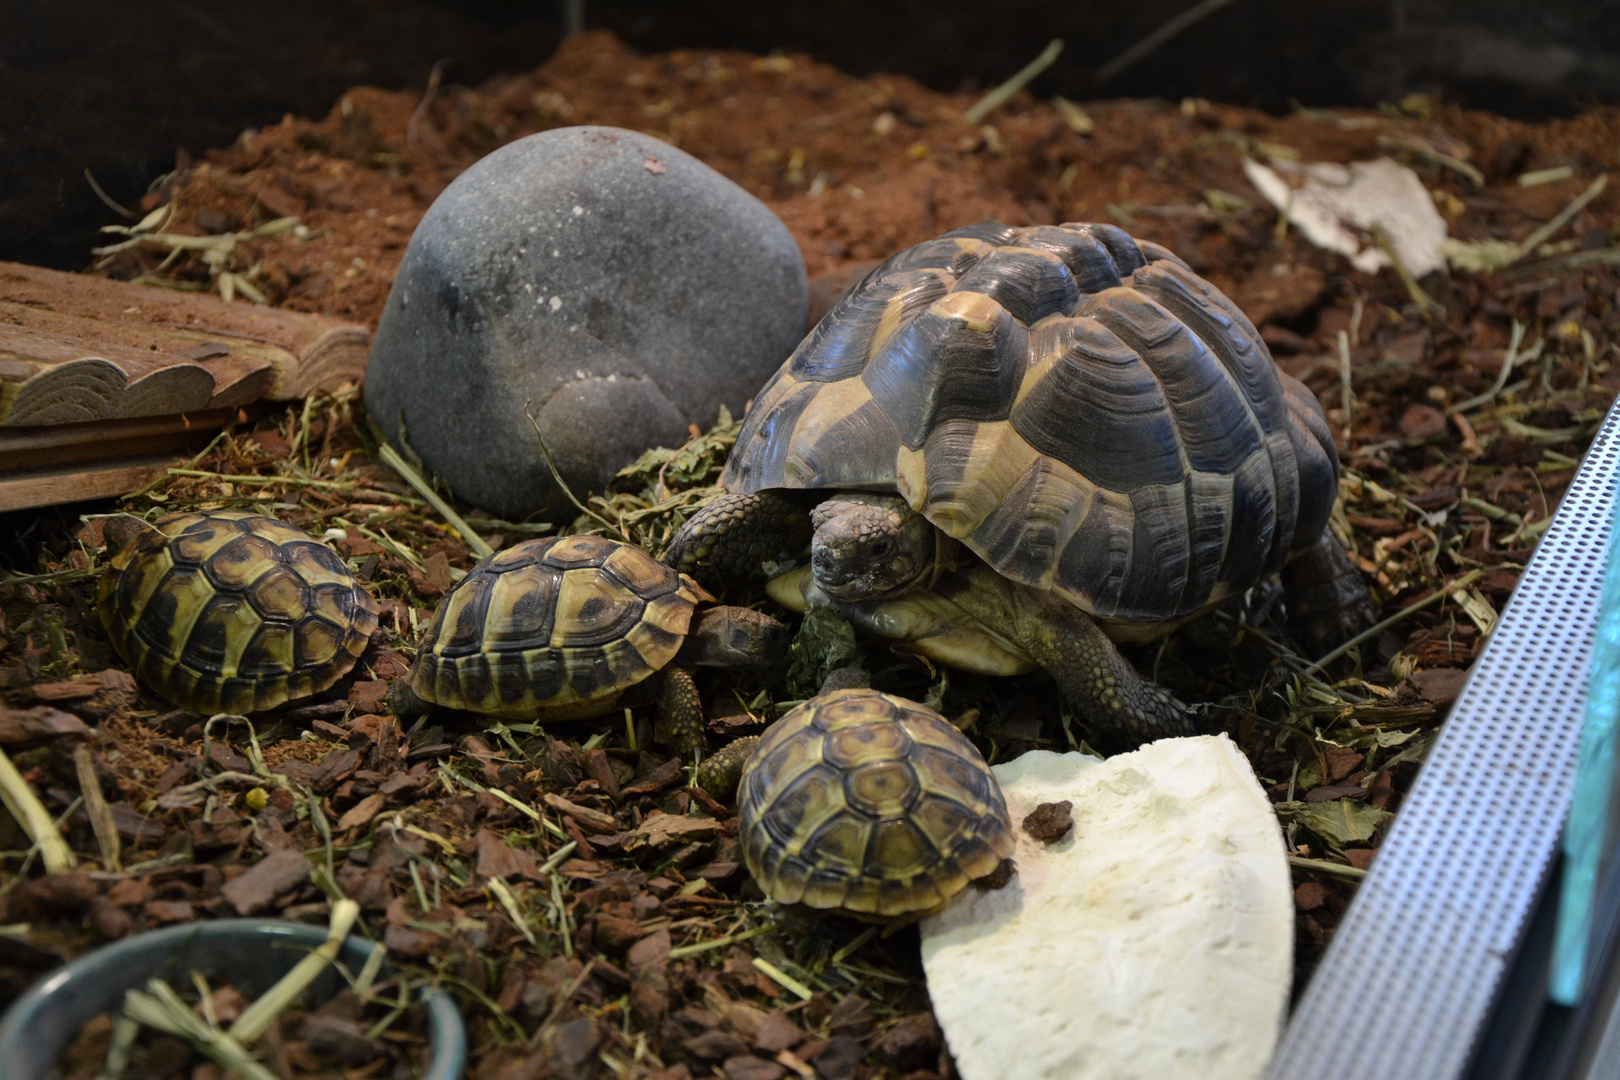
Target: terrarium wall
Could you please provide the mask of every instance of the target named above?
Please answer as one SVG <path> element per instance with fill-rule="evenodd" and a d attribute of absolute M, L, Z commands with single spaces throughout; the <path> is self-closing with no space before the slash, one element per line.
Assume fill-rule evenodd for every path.
<path fill-rule="evenodd" d="M 1517 117 L 1550 115 L 1620 98 L 1620 4 L 1579 0 L 1231 0 L 1121 70 L 1111 61 L 1197 5 L 1184 0 L 1003 0 L 824 0 L 815 4 L 761 4 L 754 0 L 583 0 L 584 26 L 608 28 L 640 51 L 701 47 L 804 51 L 854 74 L 901 72 L 942 90 L 995 84 L 1025 64 L 1056 36 L 1068 47 L 1033 90 L 1075 98 L 1195 96 L 1283 111 L 1294 104 L 1371 105 L 1419 91 Z M 445 80 L 472 85 L 498 72 L 532 70 L 557 46 L 568 14 L 563 0 L 283 0 L 274 4 L 172 0 L 0 0 L 0 258 L 80 270 L 108 213 L 84 178 L 88 169 L 112 198 L 134 203 L 153 179 L 175 167 L 176 155 L 230 143 L 241 130 L 278 121 L 282 115 L 323 116 L 342 91 L 361 82 L 390 89 L 422 88 L 439 61 Z"/>

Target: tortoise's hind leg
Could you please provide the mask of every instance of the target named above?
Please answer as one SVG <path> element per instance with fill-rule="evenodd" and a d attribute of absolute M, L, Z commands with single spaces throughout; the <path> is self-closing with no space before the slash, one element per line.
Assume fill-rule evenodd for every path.
<path fill-rule="evenodd" d="M 1010 637 L 1053 677 L 1067 700 L 1103 740 L 1129 744 L 1130 748 L 1155 739 L 1197 734 L 1185 706 L 1168 691 L 1140 675 L 1091 617 L 1058 595 L 1012 583 L 983 568 L 976 568 L 971 587 L 950 593 L 950 598 L 980 621 Z"/>
<path fill-rule="evenodd" d="M 1307 659 L 1323 656 L 1376 621 L 1377 611 L 1363 576 L 1331 530 L 1325 530 L 1317 545 L 1295 556 L 1282 570 L 1281 579 L 1285 590 L 1290 632 L 1308 652 Z"/>

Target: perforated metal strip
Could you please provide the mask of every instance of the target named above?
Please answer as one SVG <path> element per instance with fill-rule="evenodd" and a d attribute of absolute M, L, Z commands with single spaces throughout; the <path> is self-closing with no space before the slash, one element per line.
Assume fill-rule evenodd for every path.
<path fill-rule="evenodd" d="M 1569 801 L 1620 457 L 1620 407 L 1611 410 L 1500 619 L 1427 761 L 1290 1021 L 1266 1076 L 1272 1080 L 1390 1080 L 1393 1076 L 1448 1080 L 1462 1074 L 1559 840 Z"/>

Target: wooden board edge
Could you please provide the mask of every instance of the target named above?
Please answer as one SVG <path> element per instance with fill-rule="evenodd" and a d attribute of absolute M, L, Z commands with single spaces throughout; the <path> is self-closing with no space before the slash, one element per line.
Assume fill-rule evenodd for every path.
<path fill-rule="evenodd" d="M 164 475 L 168 469 L 184 465 L 186 459 L 166 456 L 103 463 L 89 468 L 67 467 L 22 474 L 0 475 L 0 512 L 17 511 L 125 495 Z"/>

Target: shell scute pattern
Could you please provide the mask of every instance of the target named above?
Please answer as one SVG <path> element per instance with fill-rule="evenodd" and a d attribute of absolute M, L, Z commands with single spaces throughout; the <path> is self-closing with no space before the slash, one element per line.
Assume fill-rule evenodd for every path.
<path fill-rule="evenodd" d="M 868 832 L 864 824 L 852 817 L 834 817 L 816 830 L 806 845 L 805 863 L 807 871 L 813 868 L 829 879 L 835 877 L 853 878 L 863 874 L 867 856 Z"/>
<path fill-rule="evenodd" d="M 1040 454 L 1062 463 L 1099 486 L 1118 491 L 1133 483 L 1166 484 L 1179 481 L 1183 467 L 1175 431 L 1175 419 L 1152 369 L 1108 327 L 1096 320 L 1068 320 L 1043 327 L 1038 344 L 1049 363 L 1034 373 L 1010 417 L 1013 429 Z M 1118 454 L 1122 439 L 1135 448 L 1134 455 Z"/>
<path fill-rule="evenodd" d="M 1001 247 L 980 260 L 957 281 L 957 291 L 985 296 L 1007 311 L 1012 318 L 1025 326 L 1032 326 L 1049 315 L 1074 313 L 1081 292 L 1072 272 L 1056 253 L 1033 247 Z"/>
<path fill-rule="evenodd" d="M 352 668 L 377 627 L 377 606 L 331 550 L 285 522 L 244 512 L 197 512 L 164 517 L 117 554 L 100 586 L 98 607 L 113 644 L 142 682 L 172 702 L 199 712 L 254 712 L 324 691 Z"/>
<path fill-rule="evenodd" d="M 921 786 L 911 767 L 902 760 L 891 759 L 866 762 L 849 770 L 843 777 L 846 803 L 870 817 L 884 818 L 902 815 L 910 811 L 921 790 Z"/>
<path fill-rule="evenodd" d="M 1245 404 L 1252 409 L 1268 431 L 1284 421 L 1288 407 L 1275 395 L 1280 381 L 1277 368 L 1265 351 L 1256 345 L 1260 335 L 1249 321 L 1231 301 L 1179 263 L 1156 262 L 1135 274 L 1132 287 L 1174 315 L 1211 348 L 1231 375 L 1245 387 Z"/>
<path fill-rule="evenodd" d="M 868 719 L 853 718 L 842 724 L 829 722 L 824 729 L 824 759 L 840 769 L 853 770 L 867 764 L 903 761 L 914 744 L 904 727 L 885 718 Z"/>
<path fill-rule="evenodd" d="M 476 651 L 483 646 L 498 644 L 520 649 L 549 646 L 556 631 L 555 620 L 561 583 L 559 575 L 538 564 L 517 566 L 491 579 L 488 591 L 480 598 L 484 603 L 469 606 L 456 623 L 457 648 L 463 651 Z"/>
<path fill-rule="evenodd" d="M 751 872 L 777 901 L 888 917 L 926 910 L 938 905 L 973 879 L 989 873 L 1013 850 L 1011 826 L 999 786 L 974 747 L 939 715 L 914 703 L 869 690 L 851 690 L 820 696 L 790 712 L 769 729 L 745 767 L 738 798 L 744 858 Z"/>
<path fill-rule="evenodd" d="M 318 610 L 311 586 L 289 567 L 278 566 L 254 580 L 249 577 L 236 587 L 243 590 L 248 601 L 258 615 L 266 619 L 274 619 L 278 612 L 303 609 Z M 323 614 L 331 613 L 334 609 L 329 596 Z"/>
<path fill-rule="evenodd" d="M 247 588 L 259 580 L 263 567 L 277 563 L 276 545 L 265 537 L 250 534 L 235 536 L 208 554 L 191 558 L 218 588 L 238 590 Z M 184 557 L 188 555 L 186 537 L 182 537 L 177 546 Z"/>
<path fill-rule="evenodd" d="M 170 546 L 172 555 L 176 563 L 200 566 L 221 550 L 244 535 L 235 527 L 231 520 L 221 517 L 203 517 L 198 521 L 187 525 Z"/>
<path fill-rule="evenodd" d="M 526 541 L 494 555 L 474 568 L 443 601 L 426 630 L 411 677 L 411 689 L 427 702 L 513 719 L 581 718 L 606 709 L 622 691 L 664 667 L 681 647 L 696 603 L 709 597 L 698 587 L 634 547 L 601 538 L 577 536 Z"/>
<path fill-rule="evenodd" d="M 954 292 L 931 305 L 874 354 L 861 375 L 871 401 L 881 401 L 905 448 L 921 448 L 934 426 L 951 420 L 994 421 L 1007 418 L 1023 369 L 1029 331 L 1000 305 L 975 293 Z"/>
<path fill-rule="evenodd" d="M 316 619 L 302 620 L 295 629 L 295 647 L 300 666 L 325 664 L 335 657 L 342 644 L 343 630 Z"/>
<path fill-rule="evenodd" d="M 267 624 L 244 654 L 238 665 L 238 676 L 246 678 L 272 677 L 279 672 L 296 667 L 297 658 L 292 626 Z"/>
<path fill-rule="evenodd" d="M 926 266 L 910 270 L 897 270 L 870 284 L 864 283 L 850 294 L 850 305 L 821 320 L 793 355 L 792 375 L 806 381 L 831 382 L 859 374 L 874 347 L 881 346 L 901 324 L 905 324 L 950 290 L 953 279 Z"/>
<path fill-rule="evenodd" d="M 549 645 L 554 648 L 600 648 L 621 640 L 640 619 L 647 602 L 629 583 L 603 566 L 579 568 L 563 572 Z"/>
<path fill-rule="evenodd" d="M 954 280 L 995 249 L 995 244 L 980 237 L 967 235 L 970 228 L 949 232 L 931 241 L 927 241 L 898 253 L 882 266 L 868 275 L 868 282 L 879 276 L 886 276 L 891 267 L 897 271 L 924 269 L 942 270 Z"/>
<path fill-rule="evenodd" d="M 1177 448 L 1185 469 L 1214 473 L 1233 468 L 1250 454 L 1264 449 L 1261 430 L 1237 382 L 1208 345 L 1170 312 L 1143 293 L 1122 288 L 1097 296 L 1089 306 L 1091 317 L 1113 332 L 1131 351 L 1141 356 L 1152 377 L 1161 389 L 1164 406 L 1172 418 L 1170 446 Z"/>
<path fill-rule="evenodd" d="M 1155 624 L 1194 616 L 1234 590 L 1244 589 L 1320 538 L 1335 497 L 1338 462 L 1324 414 L 1309 391 L 1278 370 L 1254 327 L 1233 303 L 1158 244 L 1139 243 L 1113 226 L 1072 224 L 1026 228 L 974 225 L 904 251 L 869 274 L 784 364 L 747 415 L 723 482 L 728 491 L 746 493 L 770 488 L 893 491 L 1011 580 L 1057 592 L 1092 614 L 1124 624 Z"/>

